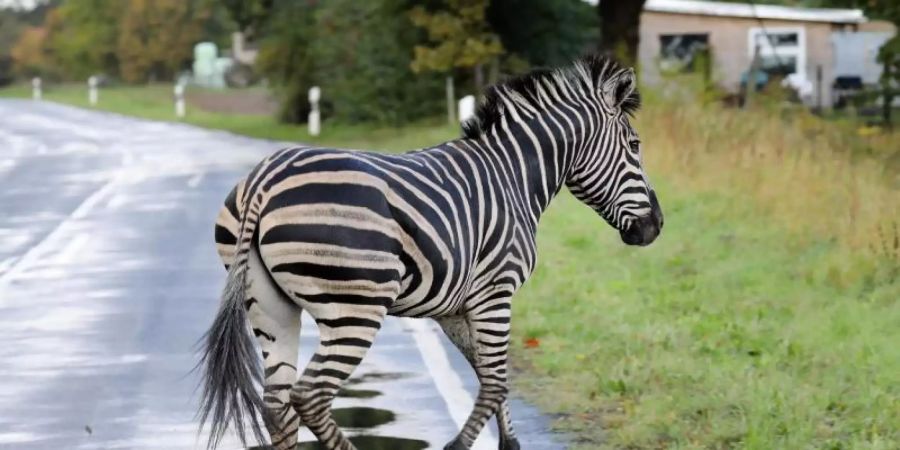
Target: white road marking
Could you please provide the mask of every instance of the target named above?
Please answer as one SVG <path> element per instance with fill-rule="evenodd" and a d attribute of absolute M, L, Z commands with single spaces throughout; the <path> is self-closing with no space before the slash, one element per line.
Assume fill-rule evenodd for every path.
<path fill-rule="evenodd" d="M 77 262 L 80 258 L 82 249 L 85 247 L 90 239 L 90 235 L 84 233 L 80 233 L 71 238 L 62 250 L 58 252 L 53 263 L 62 265 Z"/>
<path fill-rule="evenodd" d="M 195 188 L 199 185 L 203 178 L 204 174 L 205 173 L 201 172 L 192 177 L 187 181 L 187 185 L 191 188 Z"/>
<path fill-rule="evenodd" d="M 412 334 L 424 361 L 426 367 L 431 374 L 438 391 L 444 399 L 451 416 L 459 429 L 463 427 L 474 405 L 474 399 L 465 388 L 462 380 L 459 375 L 454 369 L 436 331 L 430 326 L 433 322 L 427 319 L 403 318 L 406 323 L 412 330 Z M 488 423 L 482 431 L 472 448 L 474 450 L 495 450 L 499 444 L 498 440 Z"/>
<path fill-rule="evenodd" d="M 127 203 L 127 197 L 121 193 L 117 193 L 110 198 L 106 205 L 106 209 L 116 209 Z"/>
<path fill-rule="evenodd" d="M 7 271 L 9 267 L 10 267 L 16 262 L 17 258 L 15 257 L 9 257 L 11 258 L 7 258 L 2 261 L 0 261 L 0 275 L 1 275 Z"/>
<path fill-rule="evenodd" d="M 66 218 L 42 240 L 31 248 L 5 272 L 0 275 L 0 288 L 4 287 L 13 279 L 20 275 L 42 257 L 49 253 L 59 246 L 59 240 L 75 222 L 85 217 L 102 199 L 111 194 L 118 184 L 118 178 L 114 178 L 87 198 Z"/>

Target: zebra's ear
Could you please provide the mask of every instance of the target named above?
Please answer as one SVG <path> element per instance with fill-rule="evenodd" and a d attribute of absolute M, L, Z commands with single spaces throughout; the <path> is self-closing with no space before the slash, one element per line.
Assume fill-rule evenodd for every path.
<path fill-rule="evenodd" d="M 609 107 L 616 108 L 620 108 L 623 102 L 627 100 L 636 89 L 636 77 L 633 68 L 628 68 L 611 77 L 602 83 L 601 90 L 601 94 L 605 102 Z"/>

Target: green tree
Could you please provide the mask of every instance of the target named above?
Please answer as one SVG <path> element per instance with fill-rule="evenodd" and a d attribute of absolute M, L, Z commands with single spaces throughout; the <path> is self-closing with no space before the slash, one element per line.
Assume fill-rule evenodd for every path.
<path fill-rule="evenodd" d="M 593 7 L 583 0 L 492 0 L 487 10 L 487 19 L 492 30 L 500 36 L 503 46 L 507 51 L 524 59 L 531 65 L 553 67 L 565 64 L 583 54 L 594 45 L 598 37 L 598 30 Z"/>
<path fill-rule="evenodd" d="M 45 27 L 26 26 L 20 34 L 19 38 L 10 51 L 11 58 L 14 64 L 15 70 L 18 75 L 27 77 L 36 76 L 45 76 L 54 74 L 46 44 L 47 38 L 47 31 Z"/>
<path fill-rule="evenodd" d="M 604 54 L 610 55 L 631 66 L 636 65 L 639 40 L 640 16 L 646 0 L 630 0 L 626 1 L 614 0 L 600 0 L 597 5 L 600 22 L 600 28 L 599 51 Z"/>
<path fill-rule="evenodd" d="M 334 117 L 347 122 L 379 122 L 397 124 L 439 112 L 441 85 L 440 78 L 434 74 L 415 74 L 409 69 L 413 62 L 410 50 L 425 37 L 412 24 L 404 13 L 411 3 L 406 0 L 372 0 L 365 2 L 354 0 L 330 0 L 323 3 L 316 14 L 316 28 L 321 33 L 312 44 L 316 80 L 323 88 L 324 95 L 332 105 Z"/>
<path fill-rule="evenodd" d="M 18 41 L 23 29 L 25 25 L 12 10 L 6 10 L 0 9 L 0 86 L 5 86 L 13 81 L 13 60 L 11 54 L 11 50 Z"/>
<path fill-rule="evenodd" d="M 275 11 L 266 27 L 266 34 L 260 38 L 260 50 L 256 63 L 256 68 L 267 77 L 280 102 L 279 118 L 283 121 L 291 123 L 306 122 L 309 109 L 306 92 L 313 84 L 313 64 L 310 52 L 310 45 L 315 36 L 315 10 L 317 2 L 313 0 L 277 0 L 274 7 Z"/>
<path fill-rule="evenodd" d="M 46 25 L 49 34 L 47 45 L 54 61 L 62 72 L 69 78 L 83 79 L 98 72 L 114 75 L 118 74 L 118 65 L 117 46 L 120 19 L 126 3 L 116 0 L 68 0 L 55 10 L 53 15 L 49 16 Z"/>
<path fill-rule="evenodd" d="M 414 58 L 410 66 L 416 73 L 428 71 L 448 73 L 457 68 L 475 68 L 475 87 L 477 91 L 483 87 L 484 79 L 482 67 L 486 63 L 495 61 L 498 56 L 504 53 L 504 48 L 498 35 L 492 31 L 487 19 L 486 11 L 490 0 L 446 0 L 444 7 L 430 11 L 422 6 L 417 6 L 410 10 L 409 16 L 415 25 L 426 30 L 431 45 L 415 45 L 414 50 Z"/>
<path fill-rule="evenodd" d="M 260 33 L 271 17 L 276 3 L 275 0 L 220 0 L 221 5 L 228 13 L 237 26 L 239 31 L 245 34 L 248 39 L 254 39 L 258 33 Z"/>
<path fill-rule="evenodd" d="M 117 54 L 122 78 L 130 82 L 137 82 L 172 79 L 176 72 L 190 61 L 193 46 L 201 37 L 205 21 L 208 17 L 210 11 L 200 3 L 183 0 L 126 0 L 124 5 L 117 45 Z"/>
<path fill-rule="evenodd" d="M 411 24 L 405 13 L 409 8 L 411 0 L 372 0 L 364 2 L 352 0 L 330 0 L 326 2 L 285 0 L 276 2 L 275 11 L 260 42 L 260 53 L 256 66 L 268 78 L 281 102 L 280 119 L 290 122 L 305 122 L 309 111 L 307 92 L 312 85 L 319 85 L 323 90 L 322 105 L 323 115 L 345 122 L 378 122 L 395 124 L 434 114 L 439 106 L 440 80 L 429 74 L 415 75 L 410 69 L 413 46 L 423 41 L 424 35 Z"/>

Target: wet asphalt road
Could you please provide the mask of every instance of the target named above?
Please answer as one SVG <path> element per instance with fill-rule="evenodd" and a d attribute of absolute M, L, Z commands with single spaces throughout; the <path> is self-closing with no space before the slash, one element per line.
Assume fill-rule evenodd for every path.
<path fill-rule="evenodd" d="M 237 180 L 263 156 L 285 145 L 172 123 L 154 122 L 40 102 L 0 100 L 0 415 L 0 449 L 184 449 L 204 447 L 193 416 L 197 403 L 194 344 L 213 318 L 225 273 L 214 250 L 211 227 L 221 201 Z M 452 438 L 468 413 L 477 385 L 466 362 L 430 321 L 390 319 L 380 334 L 372 351 L 356 373 L 351 387 L 359 396 L 339 398 L 336 405 L 350 435 L 370 436 L 358 444 L 361 450 L 381 442 L 385 449 L 439 449 Z M 511 405 L 524 450 L 553 450 L 565 448 L 559 437 L 547 431 L 548 421 L 528 405 L 514 399 Z M 300 360 L 307 361 L 316 345 L 315 324 L 304 320 Z M 485 431 L 475 448 L 496 449 L 496 430 Z M 238 448 L 233 439 L 221 448 Z"/>

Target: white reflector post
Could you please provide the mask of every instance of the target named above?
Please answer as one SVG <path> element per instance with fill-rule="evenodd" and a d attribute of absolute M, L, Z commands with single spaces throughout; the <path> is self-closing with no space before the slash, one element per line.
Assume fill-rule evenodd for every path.
<path fill-rule="evenodd" d="M 176 115 L 179 119 L 184 118 L 186 113 L 185 102 L 184 97 L 185 89 L 184 85 L 179 82 L 175 85 L 174 89 L 175 107 L 175 111 Z"/>
<path fill-rule="evenodd" d="M 88 78 L 89 96 L 89 101 L 90 105 L 95 106 L 98 102 L 98 79 L 95 75 Z"/>
<path fill-rule="evenodd" d="M 469 119 L 475 117 L 475 110 L 476 100 L 473 95 L 467 95 L 459 100 L 458 105 L 458 115 L 460 123 L 465 123 Z"/>
<path fill-rule="evenodd" d="M 42 80 L 38 77 L 34 77 L 32 80 L 32 96 L 34 100 L 42 100 Z"/>
<path fill-rule="evenodd" d="M 308 128 L 310 136 L 318 136 L 320 132 L 320 121 L 319 102 L 321 95 L 321 91 L 318 86 L 314 86 L 309 89 L 308 97 L 311 108 L 308 118 Z"/>

